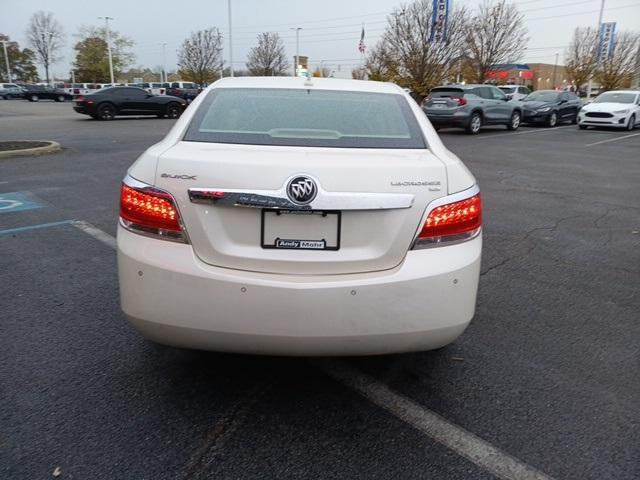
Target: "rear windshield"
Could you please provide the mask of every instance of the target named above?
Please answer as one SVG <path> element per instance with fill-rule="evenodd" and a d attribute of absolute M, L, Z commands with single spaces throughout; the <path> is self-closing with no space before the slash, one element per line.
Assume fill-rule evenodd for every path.
<path fill-rule="evenodd" d="M 629 104 L 634 103 L 636 95 L 635 93 L 613 92 L 608 92 L 600 95 L 594 100 L 594 103 L 622 103 Z"/>
<path fill-rule="evenodd" d="M 464 96 L 464 90 L 457 88 L 443 88 L 439 89 L 435 89 L 431 91 L 430 95 L 432 98 L 453 97 L 460 97 Z"/>
<path fill-rule="evenodd" d="M 378 93 L 324 90 L 224 88 L 211 90 L 196 112 L 184 138 L 187 141 L 263 145 L 358 148 L 397 148 L 420 149 L 426 148 L 416 119 L 406 99 L 402 95 Z"/>

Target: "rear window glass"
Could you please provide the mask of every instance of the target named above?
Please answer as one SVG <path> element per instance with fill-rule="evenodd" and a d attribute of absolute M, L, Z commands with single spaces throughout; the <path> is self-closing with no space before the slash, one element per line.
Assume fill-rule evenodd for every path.
<path fill-rule="evenodd" d="M 275 89 L 223 88 L 210 91 L 194 116 L 184 138 L 187 141 L 265 145 L 359 148 L 400 148 L 423 149 L 425 145 L 416 119 L 407 101 L 402 95 L 378 93 L 303 89 Z"/>
<path fill-rule="evenodd" d="M 432 98 L 453 97 L 461 97 L 464 95 L 464 91 L 461 89 L 435 89 L 431 91 L 430 95 Z"/>

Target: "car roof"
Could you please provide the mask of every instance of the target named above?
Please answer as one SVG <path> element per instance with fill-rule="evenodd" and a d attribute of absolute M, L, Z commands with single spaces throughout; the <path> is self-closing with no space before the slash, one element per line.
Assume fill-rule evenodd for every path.
<path fill-rule="evenodd" d="M 367 92 L 376 93 L 385 93 L 404 94 L 405 92 L 397 85 L 389 82 L 328 78 L 320 78 L 314 77 L 309 79 L 300 77 L 225 77 L 212 84 L 209 88 L 264 88 L 311 89 Z"/>
<path fill-rule="evenodd" d="M 640 90 L 633 90 L 629 89 L 627 90 L 612 90 L 604 92 L 602 92 L 602 94 L 607 93 L 614 93 L 618 94 L 621 93 L 625 93 L 640 94 Z"/>

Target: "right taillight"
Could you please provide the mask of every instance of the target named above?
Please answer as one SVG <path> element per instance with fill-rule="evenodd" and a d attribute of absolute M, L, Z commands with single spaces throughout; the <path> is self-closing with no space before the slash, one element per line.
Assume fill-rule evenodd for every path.
<path fill-rule="evenodd" d="M 157 188 L 142 184 L 136 181 L 132 181 L 127 179 L 122 183 L 120 199 L 120 217 L 123 226 L 129 230 L 163 239 L 177 241 L 186 243 L 186 237 L 180 220 L 180 216 L 174 199 L 172 195 Z"/>
<path fill-rule="evenodd" d="M 482 207 L 480 193 L 471 197 L 457 201 L 437 206 L 431 209 L 414 244 L 414 248 L 425 248 L 447 243 L 467 240 L 473 238 L 479 234 L 482 224 Z"/>
<path fill-rule="evenodd" d="M 467 104 L 467 100 L 463 97 L 453 97 L 453 98 L 458 104 L 458 106 L 463 106 Z"/>

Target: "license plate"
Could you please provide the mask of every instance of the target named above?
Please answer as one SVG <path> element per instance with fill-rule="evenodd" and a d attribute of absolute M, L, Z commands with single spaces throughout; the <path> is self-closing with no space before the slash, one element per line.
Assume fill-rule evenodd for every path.
<path fill-rule="evenodd" d="M 438 108 L 441 109 L 446 107 L 447 106 L 446 103 L 436 103 L 432 106 L 434 106 L 434 108 Z"/>
<path fill-rule="evenodd" d="M 262 216 L 261 243 L 262 248 L 269 249 L 318 250 L 338 250 L 340 246 L 341 211 L 279 210 L 262 209 Z"/>

